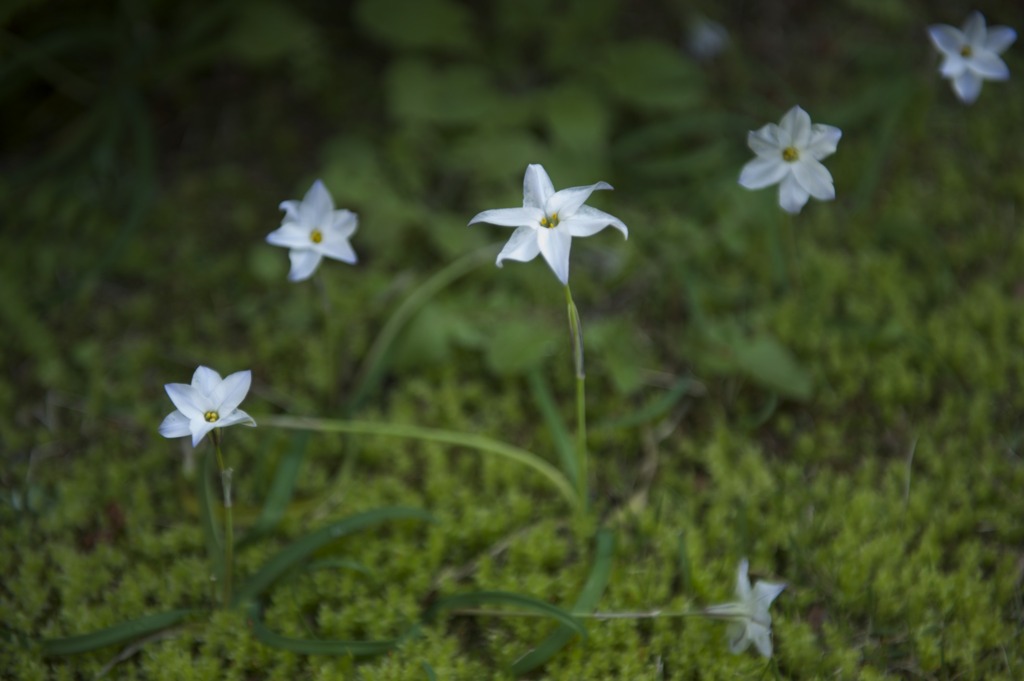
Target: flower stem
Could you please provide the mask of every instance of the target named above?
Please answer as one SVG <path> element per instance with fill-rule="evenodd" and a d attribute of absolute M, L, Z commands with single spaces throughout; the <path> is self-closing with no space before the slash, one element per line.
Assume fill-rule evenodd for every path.
<path fill-rule="evenodd" d="M 570 287 L 566 284 L 565 289 L 571 341 L 574 359 L 576 382 L 576 406 L 577 428 L 576 438 L 577 474 L 577 491 L 580 501 L 580 508 L 585 510 L 589 500 L 588 486 L 587 443 L 586 420 L 584 351 L 582 330 L 577 308 L 572 297 Z"/>
<path fill-rule="evenodd" d="M 233 469 L 225 467 L 221 446 L 221 438 L 218 430 L 213 430 L 212 435 L 215 446 L 218 466 L 220 473 L 223 492 L 223 500 L 225 512 L 224 559 L 224 582 L 223 603 L 225 608 L 231 601 L 233 566 L 233 515 L 232 492 L 232 479 Z"/>

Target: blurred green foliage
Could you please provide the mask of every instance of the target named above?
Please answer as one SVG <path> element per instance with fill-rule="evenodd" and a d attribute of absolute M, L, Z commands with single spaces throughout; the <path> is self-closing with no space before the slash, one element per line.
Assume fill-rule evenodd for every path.
<path fill-rule="evenodd" d="M 971 8 L 958 3 L 866 0 L 704 4 L 686 2 L 378 0 L 335 2 L 8 2 L 0 11 L 0 201 L 6 208 L 0 240 L 0 566 L 4 640 L 74 635 L 159 611 L 208 604 L 209 590 L 190 453 L 154 430 L 170 406 L 160 386 L 187 378 L 197 364 L 255 373 L 248 411 L 325 415 L 355 384 L 361 362 L 393 309 L 454 259 L 508 235 L 507 229 L 464 225 L 480 209 L 518 205 L 525 164 L 543 163 L 559 188 L 607 180 L 617 187 L 592 201 L 630 225 L 630 240 L 603 233 L 573 246 L 572 284 L 585 329 L 597 512 L 617 518 L 614 567 L 601 610 L 680 609 L 729 599 L 735 562 L 746 554 L 755 575 L 790 582 L 774 608 L 778 674 L 793 678 L 1020 678 L 1024 668 L 1021 582 L 1024 374 L 1020 217 L 1024 195 L 1020 45 L 1005 54 L 1014 79 L 986 85 L 977 105 L 962 108 L 939 77 L 924 25 L 960 22 Z M 566 509 L 529 471 L 432 445 L 313 435 L 292 502 L 270 535 L 239 550 L 239 570 L 250 575 L 292 538 L 359 511 L 386 505 L 423 506 L 439 519 L 430 527 L 399 526 L 334 545 L 320 557 L 340 560 L 277 586 L 264 614 L 273 631 L 292 637 L 378 639 L 393 636 L 423 611 L 424 599 L 468 589 L 519 591 L 565 606 L 573 602 L 588 574 L 593 533 L 559 522 Z M 428 301 L 400 333 L 379 387 L 358 416 L 501 436 L 555 460 L 558 446 L 526 377 L 541 370 L 569 423 L 572 377 L 561 290 L 540 261 L 480 267 Z M 274 651 L 259 645 L 235 613 L 216 613 L 211 622 L 150 642 L 112 672 L 125 678 L 421 678 L 477 679 L 507 668 L 553 628 L 528 619 L 450 618 L 388 656 L 363 662 Z M 726 654 L 723 627 L 692 620 L 588 623 L 589 641 L 563 650 L 536 678 L 721 678 L 761 674 L 761 659 Z M 838 201 L 809 204 L 790 226 L 781 222 L 773 190 L 748 193 L 734 182 L 747 153 L 743 136 L 796 104 L 845 133 L 829 164 Z M 316 283 L 289 285 L 286 255 L 261 241 L 279 222 L 278 201 L 299 197 L 317 176 L 360 218 L 357 269 L 326 262 Z M 260 429 L 228 433 L 242 531 L 256 524 L 280 463 L 296 445 L 285 433 Z M 0 668 L 21 679 L 92 677 L 119 651 L 56 660 L 4 644 Z M 700 12 L 728 27 L 730 46 L 713 61 L 699 62 L 686 53 L 686 29 Z M 1017 2 L 984 6 L 989 22 L 1024 27 Z M 601 428 L 638 414 L 656 414 L 647 425 Z"/>

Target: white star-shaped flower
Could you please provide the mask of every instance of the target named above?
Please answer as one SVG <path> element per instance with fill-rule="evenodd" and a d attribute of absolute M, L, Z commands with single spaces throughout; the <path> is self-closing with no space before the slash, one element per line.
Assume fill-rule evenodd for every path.
<path fill-rule="evenodd" d="M 835 152 L 842 133 L 834 126 L 811 123 L 809 115 L 800 106 L 795 106 L 785 114 L 778 125 L 769 123 L 758 130 L 748 132 L 748 144 L 757 156 L 743 167 L 738 183 L 748 189 L 760 189 L 780 182 L 779 201 L 781 207 L 789 213 L 798 214 L 811 196 L 820 200 L 831 200 L 835 198 L 835 191 L 831 174 L 820 161 Z"/>
<path fill-rule="evenodd" d="M 290 249 L 291 269 L 288 276 L 289 280 L 294 282 L 306 280 L 313 274 L 323 257 L 331 258 L 354 265 L 358 259 L 348 240 L 358 227 L 358 217 L 350 210 L 335 210 L 332 197 L 322 182 L 316 180 L 301 202 L 292 200 L 281 202 L 280 207 L 285 213 L 281 226 L 266 237 L 268 243 Z"/>
<path fill-rule="evenodd" d="M 987 29 L 984 17 L 980 12 L 973 12 L 966 20 L 961 30 L 949 25 L 937 24 L 927 27 L 929 38 L 944 58 L 939 70 L 943 77 L 950 79 L 955 93 L 962 102 L 970 105 L 978 98 L 984 80 L 1002 81 L 1009 79 L 1009 69 L 999 55 L 1016 40 L 1016 32 L 1007 26 L 997 26 Z"/>
<path fill-rule="evenodd" d="M 533 260 L 540 252 L 561 283 L 568 285 L 570 251 L 572 238 L 591 236 L 609 226 L 615 227 L 628 238 L 628 229 L 620 219 L 584 204 L 594 191 L 613 189 L 607 182 L 601 182 L 588 186 L 567 188 L 556 192 L 548 175 L 540 164 L 530 164 L 525 172 L 523 207 L 486 210 L 473 217 L 469 224 L 483 222 L 499 226 L 516 228 L 506 245 L 497 257 L 496 263 L 500 268 L 506 259 L 524 262 Z"/>
<path fill-rule="evenodd" d="M 770 605 L 785 588 L 787 584 L 776 584 L 759 581 L 752 590 L 748 575 L 748 561 L 744 558 L 739 565 L 737 577 L 736 594 L 740 601 L 708 607 L 700 612 L 706 616 L 729 621 L 727 635 L 730 651 L 737 654 L 743 652 L 752 642 L 763 657 L 771 657 L 773 652 L 771 629 L 771 616 L 768 610 Z"/>
<path fill-rule="evenodd" d="M 174 383 L 164 385 L 165 389 L 176 409 L 165 418 L 159 428 L 160 434 L 168 438 L 192 436 L 192 446 L 197 446 L 204 436 L 214 429 L 238 424 L 256 426 L 254 419 L 238 407 L 245 397 L 251 385 L 251 370 L 236 372 L 223 379 L 216 371 L 204 366 L 199 366 L 194 373 L 191 385 Z"/>

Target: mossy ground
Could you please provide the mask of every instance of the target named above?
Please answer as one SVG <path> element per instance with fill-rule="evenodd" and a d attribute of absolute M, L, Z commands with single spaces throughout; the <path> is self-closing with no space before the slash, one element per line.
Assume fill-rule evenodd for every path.
<path fill-rule="evenodd" d="M 545 163 L 558 187 L 610 180 L 617 191 L 593 200 L 632 228 L 627 242 L 611 231 L 573 245 L 572 284 L 588 338 L 588 409 L 595 518 L 580 522 L 547 481 L 527 469 L 468 450 L 380 437 L 311 436 L 291 504 L 272 534 L 238 549 L 237 573 L 250 574 L 291 539 L 353 513 L 391 504 L 428 509 L 436 523 L 396 522 L 342 539 L 321 556 L 345 559 L 292 575 L 270 591 L 264 619 L 279 634 L 303 638 L 380 639 L 398 635 L 437 595 L 484 589 L 521 592 L 570 608 L 590 569 L 596 526 L 611 526 L 616 540 L 611 579 L 599 611 L 680 610 L 731 600 L 736 563 L 748 556 L 753 576 L 790 584 L 774 605 L 775 668 L 753 654 L 729 655 L 722 623 L 676 618 L 588 622 L 589 641 L 572 643 L 534 679 L 842 678 L 1017 679 L 1024 676 L 1024 463 L 1019 452 L 1024 431 L 1024 151 L 1020 45 L 1005 55 L 1015 79 L 985 86 L 976 106 L 962 107 L 939 80 L 921 26 L 934 21 L 958 23 L 971 7 L 950 4 L 934 15 L 911 3 L 779 3 L 776 10 L 722 10 L 734 44 L 717 63 L 665 67 L 654 49 L 650 67 L 689 83 L 688 101 L 655 101 L 609 72 L 610 94 L 588 68 L 593 52 L 640 39 L 672 47 L 686 16 L 669 3 L 625 20 L 619 3 L 536 3 L 466 11 L 477 34 L 386 32 L 365 2 L 331 12 L 266 3 L 225 21 L 233 52 L 171 81 L 130 80 L 125 92 L 146 102 L 156 159 L 150 181 L 131 182 L 145 160 L 132 144 L 98 142 L 83 162 L 0 188 L 8 214 L 0 258 L 0 447 L 3 451 L 0 603 L 5 637 L 0 667 L 10 679 L 90 679 L 120 653 L 117 647 L 67 658 L 45 658 L 16 640 L 73 636 L 167 609 L 211 605 L 211 587 L 193 479 L 204 452 L 157 436 L 156 427 L 171 407 L 161 385 L 187 380 L 196 365 L 254 372 L 248 412 L 338 416 L 361 361 L 393 309 L 434 272 L 506 231 L 463 225 L 479 209 L 517 204 L 520 173 L 528 160 Z M 357 417 L 469 431 L 508 440 L 555 461 L 555 446 L 525 372 L 537 367 L 571 425 L 573 383 L 562 292 L 542 261 L 494 269 L 487 263 L 435 297 L 402 332 L 385 381 Z M 424 679 L 426 662 L 441 679 L 495 678 L 555 626 L 540 619 L 448 616 L 387 655 L 361 660 L 291 654 L 259 644 L 241 612 L 217 611 L 144 644 L 109 673 L 123 679 Z M 812 203 L 787 224 L 770 190 L 750 194 L 735 185 L 746 133 L 798 103 L 845 134 L 829 166 L 838 187 L 835 203 Z M 277 201 L 299 197 L 316 176 L 361 217 L 355 269 L 327 261 L 313 283 L 288 284 L 286 254 L 261 242 L 278 223 Z M 254 524 L 294 434 L 264 427 L 225 431 L 226 455 L 234 469 L 240 534 Z M 461 101 L 440 74 L 434 94 L 410 93 L 409 74 L 465 67 L 494 97 Z M 782 364 L 751 369 L 731 361 L 738 343 L 753 337 L 784 347 Z M 604 427 L 652 402 L 687 373 L 696 383 L 667 409 L 630 427 Z M 540 18 L 567 28 L 582 54 L 529 40 Z M 1024 27 L 1019 8 L 1006 2 L 991 9 L 991 21 Z M 4 160 L 17 170 L 42 148 L 23 140 Z M 280 44 L 245 40 L 262 22 L 281 30 Z M 11 25 L 30 32 L 46 23 L 29 13 Z M 539 339 L 506 347 L 507 328 Z M 136 221 L 134 191 L 152 198 Z M 186 22 L 160 34 L 192 37 Z M 155 3 L 153 26 L 174 12 Z M 810 395 L 793 385 L 809 377 Z"/>

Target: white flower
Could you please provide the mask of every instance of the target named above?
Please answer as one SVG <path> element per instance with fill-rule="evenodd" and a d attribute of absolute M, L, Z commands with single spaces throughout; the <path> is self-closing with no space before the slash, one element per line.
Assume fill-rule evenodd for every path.
<path fill-rule="evenodd" d="M 998 55 L 1008 48 L 1016 39 L 1016 32 L 1011 28 L 999 25 L 988 30 L 982 13 L 973 12 L 964 23 L 962 31 L 948 25 L 936 24 L 928 27 L 928 34 L 932 42 L 943 56 L 940 72 L 943 77 L 950 79 L 955 93 L 960 100 L 967 104 L 973 103 L 979 95 L 984 80 L 1008 80 L 1010 70 Z"/>
<path fill-rule="evenodd" d="M 789 213 L 799 213 L 810 195 L 822 201 L 836 198 L 831 174 L 819 161 L 834 153 L 842 133 L 834 126 L 818 124 L 812 125 L 809 114 L 797 105 L 785 114 L 778 125 L 768 124 L 759 129 L 748 133 L 748 144 L 757 156 L 743 167 L 738 183 L 748 189 L 760 189 L 780 182 L 779 201 L 781 207 Z"/>
<path fill-rule="evenodd" d="M 216 371 L 200 365 L 194 373 L 191 385 L 173 383 L 163 386 L 177 409 L 166 417 L 159 428 L 160 434 L 168 438 L 184 437 L 191 434 L 193 446 L 197 446 L 204 436 L 214 429 L 239 424 L 256 427 L 254 419 L 238 407 L 245 397 L 251 385 L 251 371 L 236 372 L 223 379 Z"/>
<path fill-rule="evenodd" d="M 358 259 L 348 240 L 359 226 L 356 214 L 348 210 L 335 210 L 333 200 L 321 181 L 317 179 L 301 201 L 283 201 L 279 208 L 285 212 L 281 227 L 269 234 L 266 239 L 269 244 L 290 248 L 291 269 L 288 276 L 290 281 L 301 281 L 310 278 L 324 256 L 354 265 Z"/>
<path fill-rule="evenodd" d="M 468 224 L 484 222 L 499 226 L 516 228 L 506 245 L 497 257 L 496 263 L 500 268 L 506 259 L 524 262 L 532 260 L 540 253 L 562 283 L 568 285 L 570 251 L 572 238 L 590 236 L 609 226 L 615 227 L 628 238 L 628 229 L 622 221 L 608 214 L 584 204 L 594 190 L 612 190 L 608 183 L 601 182 L 588 186 L 567 188 L 556 192 L 548 175 L 540 164 L 530 164 L 525 172 L 523 207 L 487 210 L 476 215 Z"/>
<path fill-rule="evenodd" d="M 771 616 L 768 611 L 770 605 L 786 586 L 785 584 L 776 584 L 760 581 L 751 589 L 748 573 L 748 560 L 742 559 L 738 568 L 736 592 L 739 601 L 720 605 L 711 606 L 701 611 L 703 615 L 717 619 L 721 619 L 730 621 L 727 634 L 730 652 L 740 653 L 747 649 L 751 642 L 764 657 L 771 657 L 773 652 L 771 629 Z"/>

